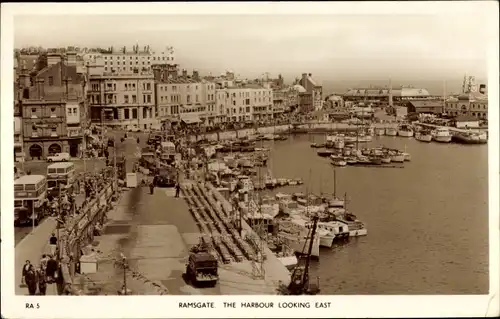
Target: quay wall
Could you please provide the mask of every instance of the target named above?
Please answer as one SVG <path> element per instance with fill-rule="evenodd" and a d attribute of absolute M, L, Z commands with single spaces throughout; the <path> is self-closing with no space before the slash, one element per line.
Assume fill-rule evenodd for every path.
<path fill-rule="evenodd" d="M 78 215 L 66 224 L 65 234 L 60 239 L 62 248 L 61 253 L 62 257 L 61 262 L 61 272 L 66 294 L 78 295 L 82 294 L 73 287 L 73 277 L 81 248 L 91 243 L 93 239 L 95 226 L 98 222 L 103 223 L 106 213 L 110 207 L 110 204 L 117 194 L 118 190 L 117 185 L 110 183 L 104 187 L 98 195 L 86 205 L 82 209 Z"/>
<path fill-rule="evenodd" d="M 192 135 L 189 138 L 191 142 L 205 139 L 209 141 L 222 141 L 262 134 L 295 134 L 318 133 L 324 133 L 340 131 L 355 131 L 360 127 L 354 124 L 340 123 L 320 123 L 290 124 L 253 128 L 249 128 L 234 130 L 230 130 L 218 132 Z M 388 128 L 397 127 L 397 124 L 393 123 L 377 123 L 372 126 L 375 128 Z"/>

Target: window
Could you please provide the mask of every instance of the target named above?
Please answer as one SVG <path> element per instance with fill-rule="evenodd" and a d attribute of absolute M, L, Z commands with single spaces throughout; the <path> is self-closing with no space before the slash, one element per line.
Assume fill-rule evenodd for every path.
<path fill-rule="evenodd" d="M 49 110 L 51 110 L 51 113 L 55 113 L 56 109 L 57 108 L 53 107 Z"/>
<path fill-rule="evenodd" d="M 190 95 L 187 95 L 187 103 L 191 103 L 190 100 Z"/>
<path fill-rule="evenodd" d="M 77 114 L 77 108 L 73 108 L 73 114 Z"/>
<path fill-rule="evenodd" d="M 147 95 L 147 103 L 151 103 L 151 95 Z"/>
<path fill-rule="evenodd" d="M 161 96 L 161 102 L 163 102 L 164 98 L 165 97 Z"/>
<path fill-rule="evenodd" d="M 143 108 L 143 118 L 147 118 L 147 108 Z"/>
<path fill-rule="evenodd" d="M 54 80 L 52 76 L 49 76 L 48 78 L 48 82 L 49 86 L 53 86 L 54 84 Z"/>
<path fill-rule="evenodd" d="M 132 109 L 132 117 L 133 119 L 137 119 L 138 115 L 138 112 L 136 108 Z"/>
<path fill-rule="evenodd" d="M 233 105 L 236 105 L 236 101 L 233 101 Z"/>
<path fill-rule="evenodd" d="M 132 103 L 137 103 L 136 95 L 132 95 Z"/>
<path fill-rule="evenodd" d="M 196 102 L 199 102 L 199 98 L 197 94 L 196 97 Z"/>
<path fill-rule="evenodd" d="M 124 103 L 127 104 L 129 103 L 129 99 L 128 95 L 125 95 L 124 98 Z"/>
<path fill-rule="evenodd" d="M 147 90 L 151 90 L 151 83 L 148 83 L 146 84 Z"/>
<path fill-rule="evenodd" d="M 129 109 L 125 109 L 124 112 L 124 117 L 125 119 L 129 119 Z"/>

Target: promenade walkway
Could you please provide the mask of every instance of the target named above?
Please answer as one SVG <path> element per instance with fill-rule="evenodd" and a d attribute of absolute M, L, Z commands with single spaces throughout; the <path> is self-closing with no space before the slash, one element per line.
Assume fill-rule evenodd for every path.
<path fill-rule="evenodd" d="M 56 231 L 57 222 L 55 218 L 49 217 L 44 221 L 31 233 L 26 236 L 15 248 L 15 295 L 28 295 L 28 291 L 27 287 L 21 286 L 22 272 L 22 268 L 26 260 L 30 260 L 30 262 L 38 267 L 42 254 L 50 252 L 49 243 L 49 239 L 51 234 Z M 48 284 L 46 295 L 57 295 L 57 288 L 56 284 Z"/>

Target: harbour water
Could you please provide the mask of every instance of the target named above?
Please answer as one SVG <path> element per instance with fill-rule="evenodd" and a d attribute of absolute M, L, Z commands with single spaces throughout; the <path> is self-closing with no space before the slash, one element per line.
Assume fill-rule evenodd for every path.
<path fill-rule="evenodd" d="M 488 193 L 487 145 L 469 145 L 422 143 L 412 138 L 390 137 L 374 137 L 369 146 L 381 145 L 401 149 L 407 148 L 413 160 L 404 164 L 404 168 L 336 167 L 337 195 L 342 196 L 347 192 L 348 208 L 367 224 L 368 236 L 351 239 L 344 245 L 322 250 L 320 260 L 312 264 L 312 276 L 320 276 L 322 294 L 487 294 L 489 285 L 488 268 Z M 333 193 L 333 168 L 328 158 L 322 158 L 316 155 L 317 149 L 309 148 L 313 139 L 311 135 L 292 136 L 286 141 L 264 142 L 264 146 L 271 147 L 271 168 L 275 177 L 300 177 L 305 181 L 305 185 L 282 188 L 274 192 L 302 192 L 327 193 Z M 323 142 L 323 135 L 315 135 L 314 142 Z"/>

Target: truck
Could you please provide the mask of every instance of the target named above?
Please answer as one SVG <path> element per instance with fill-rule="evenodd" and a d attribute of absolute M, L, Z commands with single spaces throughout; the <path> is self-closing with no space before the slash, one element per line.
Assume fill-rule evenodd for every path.
<path fill-rule="evenodd" d="M 176 172 L 174 168 L 172 167 L 167 166 L 163 166 L 157 169 L 156 181 L 155 182 L 158 187 L 174 187 L 176 183 L 177 178 L 176 177 Z"/>
<path fill-rule="evenodd" d="M 199 245 L 194 247 L 191 251 L 188 262 L 186 265 L 186 276 L 189 281 L 195 286 L 205 286 L 214 287 L 217 283 L 219 279 L 218 270 L 218 261 L 215 256 L 211 254 L 207 248 Z"/>

